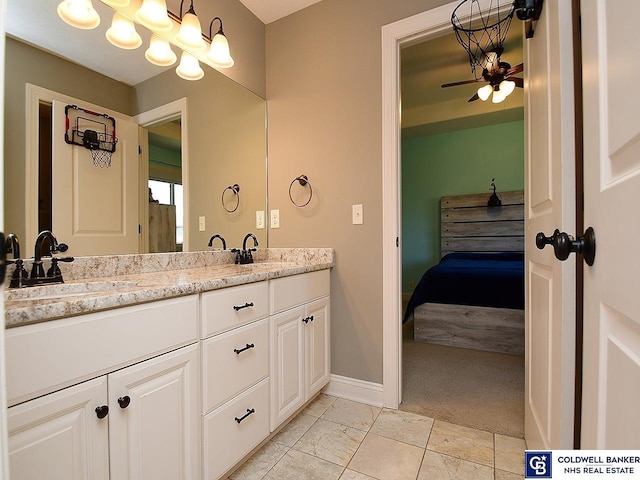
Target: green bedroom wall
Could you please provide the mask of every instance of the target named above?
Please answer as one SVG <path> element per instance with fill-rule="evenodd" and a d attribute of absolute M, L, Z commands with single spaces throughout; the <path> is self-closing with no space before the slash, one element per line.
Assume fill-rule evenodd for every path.
<path fill-rule="evenodd" d="M 524 120 L 511 122 L 402 140 L 402 292 L 411 292 L 428 268 L 438 263 L 440 256 L 440 197 L 445 196 L 489 192 L 491 180 L 495 178 L 498 192 L 503 191 L 520 190 L 524 188 Z"/>

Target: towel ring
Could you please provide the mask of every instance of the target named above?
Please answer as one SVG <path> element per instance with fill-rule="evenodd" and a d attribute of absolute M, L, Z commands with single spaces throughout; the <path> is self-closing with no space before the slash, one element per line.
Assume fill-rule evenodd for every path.
<path fill-rule="evenodd" d="M 240 188 L 238 184 L 234 184 L 233 186 L 229 186 L 224 189 L 222 193 L 222 203 L 223 207 L 228 213 L 232 213 L 236 211 L 238 209 L 239 205 L 239 194 Z M 226 206 L 225 201 L 225 194 L 228 190 L 232 191 L 236 196 L 236 204 L 234 208 L 229 210 Z"/>
<path fill-rule="evenodd" d="M 290 185 L 289 190 L 289 197 L 291 201 L 296 207 L 301 208 L 307 206 L 310 202 L 313 196 L 312 186 L 308 179 L 307 175 L 301 175 L 293 179 Z M 303 204 L 299 204 L 294 201 L 292 195 L 292 187 L 296 181 L 303 187 L 308 185 L 309 189 L 309 197 L 307 201 Z"/>

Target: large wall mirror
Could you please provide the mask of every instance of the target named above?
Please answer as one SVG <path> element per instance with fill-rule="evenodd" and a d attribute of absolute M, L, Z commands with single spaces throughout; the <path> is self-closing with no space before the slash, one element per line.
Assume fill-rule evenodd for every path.
<path fill-rule="evenodd" d="M 129 189 L 134 182 L 136 189 L 120 196 L 136 197 L 136 226 L 140 223 L 142 232 L 133 247 L 118 247 L 107 236 L 99 241 L 76 242 L 58 238 L 70 244 L 72 255 L 98 255 L 121 253 L 207 250 L 209 238 L 214 234 L 223 235 L 229 248 L 240 246 L 245 235 L 250 232 L 257 236 L 260 246 L 267 246 L 267 228 L 256 228 L 256 212 L 266 212 L 266 100 L 204 64 L 205 77 L 197 81 L 182 80 L 175 73 L 175 66 L 163 68 L 150 65 L 144 58 L 145 43 L 135 51 L 121 50 L 108 43 L 105 37 L 113 12 L 101 2 L 92 2 L 102 17 L 101 25 L 93 31 L 77 30 L 61 21 L 56 14 L 57 2 L 49 0 L 8 0 L 5 78 L 5 229 L 17 234 L 21 240 L 23 257 L 29 257 L 37 231 L 46 228 L 58 230 L 54 214 L 52 225 L 46 225 L 49 211 L 60 206 L 55 179 L 62 174 L 54 161 L 48 160 L 54 171 L 47 173 L 47 154 L 56 158 L 63 140 L 58 133 L 65 118 L 55 111 L 57 102 L 77 100 L 80 105 L 98 106 L 125 118 L 116 117 L 119 141 L 115 149 L 124 149 L 137 141 L 143 148 L 139 157 L 135 148 L 137 172 L 82 165 L 85 178 L 96 177 L 99 187 L 74 193 L 76 203 L 96 202 L 103 205 L 83 223 L 72 207 L 67 215 L 71 231 L 84 235 L 83 228 L 93 231 L 107 231 L 111 210 L 125 208 L 115 201 L 116 193 L 108 184 L 120 175 Z M 125 141 L 124 127 L 130 120 L 139 126 L 137 138 Z M 75 58 L 68 47 L 72 44 L 90 52 L 90 60 Z M 162 239 L 161 230 L 175 232 L 175 241 Z M 173 218 L 168 227 L 163 216 L 166 209 Z M 81 147 L 74 147 L 74 155 L 88 155 Z M 138 28 L 143 39 L 151 35 Z"/>

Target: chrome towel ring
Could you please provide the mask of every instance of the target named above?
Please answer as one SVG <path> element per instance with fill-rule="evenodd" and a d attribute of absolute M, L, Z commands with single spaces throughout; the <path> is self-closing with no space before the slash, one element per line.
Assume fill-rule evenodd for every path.
<path fill-rule="evenodd" d="M 222 204 L 224 209 L 229 213 L 233 213 L 238 209 L 239 205 L 239 194 L 240 188 L 238 184 L 234 184 L 233 186 L 229 186 L 224 189 L 222 193 Z M 236 198 L 236 206 L 232 209 L 227 208 L 225 201 L 225 195 L 227 191 L 232 191 Z"/>
<path fill-rule="evenodd" d="M 301 208 L 307 206 L 310 202 L 313 196 L 312 186 L 306 175 L 300 175 L 293 180 L 290 185 L 289 190 L 289 197 L 291 201 L 296 207 Z M 304 203 L 296 203 L 293 198 L 292 193 L 292 188 L 296 180 L 302 187 L 309 186 L 309 195 L 307 201 Z"/>

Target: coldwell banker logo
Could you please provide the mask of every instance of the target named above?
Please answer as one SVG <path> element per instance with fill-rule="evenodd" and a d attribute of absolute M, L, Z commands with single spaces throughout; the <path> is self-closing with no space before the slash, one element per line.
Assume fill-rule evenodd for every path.
<path fill-rule="evenodd" d="M 542 451 L 538 452 L 528 451 L 525 454 L 525 461 L 526 469 L 525 478 L 552 478 L 552 460 L 550 451 Z"/>

